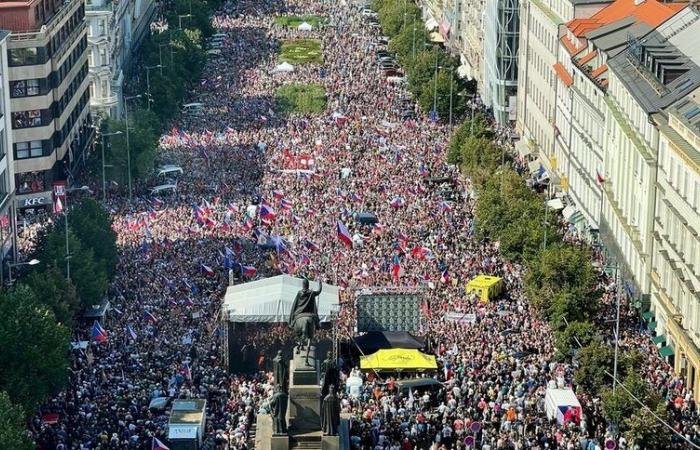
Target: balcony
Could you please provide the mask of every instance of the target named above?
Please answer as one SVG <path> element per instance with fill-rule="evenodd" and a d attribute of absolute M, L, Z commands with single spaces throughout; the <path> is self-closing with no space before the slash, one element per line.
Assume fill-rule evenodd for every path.
<path fill-rule="evenodd" d="M 114 11 L 114 3 L 110 0 L 94 0 L 86 2 L 85 9 L 86 13 L 89 12 L 93 12 L 98 13 L 102 12 L 106 13 L 110 13 Z"/>

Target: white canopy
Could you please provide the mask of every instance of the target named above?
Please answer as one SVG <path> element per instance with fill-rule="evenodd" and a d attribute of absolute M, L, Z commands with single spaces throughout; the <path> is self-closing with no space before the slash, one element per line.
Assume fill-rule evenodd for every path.
<path fill-rule="evenodd" d="M 294 66 L 291 64 L 287 62 L 283 62 L 275 67 L 272 72 L 290 72 L 294 71 Z"/>
<path fill-rule="evenodd" d="M 429 31 L 431 31 L 438 27 L 439 25 L 437 21 L 432 17 L 430 17 L 426 20 L 425 25 L 425 29 Z"/>
<path fill-rule="evenodd" d="M 314 27 L 310 24 L 306 22 L 302 22 L 297 28 L 302 31 L 311 31 L 313 28 Z"/>
<path fill-rule="evenodd" d="M 296 294 L 302 287 L 302 279 L 288 275 L 281 275 L 228 287 L 224 299 L 223 311 L 230 322 L 259 322 L 274 323 L 287 322 Z M 339 291 L 337 286 L 324 284 L 322 292 L 318 299 L 318 310 L 320 321 L 325 322 L 329 321 L 332 307 L 339 304 Z M 314 281 L 310 281 L 310 289 L 317 290 L 318 284 Z"/>

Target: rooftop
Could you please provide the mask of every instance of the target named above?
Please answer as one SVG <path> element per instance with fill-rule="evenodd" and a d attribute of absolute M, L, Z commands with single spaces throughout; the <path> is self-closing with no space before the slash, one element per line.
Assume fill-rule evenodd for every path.
<path fill-rule="evenodd" d="M 582 37 L 587 33 L 603 26 L 617 21 L 621 19 L 634 17 L 637 21 L 645 23 L 654 28 L 660 25 L 686 7 L 688 3 L 665 3 L 654 0 L 617 0 L 605 7 L 589 18 L 579 18 L 571 20 L 567 25 L 570 31 L 577 37 Z"/>

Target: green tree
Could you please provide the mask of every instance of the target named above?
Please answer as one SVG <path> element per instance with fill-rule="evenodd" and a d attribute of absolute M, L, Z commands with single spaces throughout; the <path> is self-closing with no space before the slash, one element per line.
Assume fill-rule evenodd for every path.
<path fill-rule="evenodd" d="M 18 450 L 33 450 L 35 447 L 29 438 L 25 428 L 25 413 L 21 406 L 15 405 L 12 403 L 7 393 L 0 391 L 0 448 Z"/>
<path fill-rule="evenodd" d="M 102 264 L 95 263 L 93 250 L 89 247 L 85 248 L 70 229 L 68 239 L 70 255 L 71 280 L 74 284 L 82 307 L 90 306 L 100 301 L 107 289 L 107 274 Z M 41 238 L 39 244 L 40 251 L 39 258 L 44 266 L 56 268 L 65 276 L 66 272 L 66 248 L 65 233 L 59 224 Z"/>
<path fill-rule="evenodd" d="M 596 327 L 591 322 L 585 321 L 570 322 L 563 330 L 556 332 L 556 339 L 557 357 L 561 360 L 568 359 L 576 353 L 580 348 L 589 346 L 593 341 L 598 339 Z"/>
<path fill-rule="evenodd" d="M 597 289 L 598 274 L 592 264 L 592 256 L 589 250 L 568 244 L 550 245 L 528 264 L 528 270 L 525 277 L 525 289 L 529 299 L 534 304 L 549 318 L 555 317 L 559 320 L 575 321 L 588 319 L 596 312 L 599 305 L 600 293 Z"/>
<path fill-rule="evenodd" d="M 28 276 L 23 279 L 23 283 L 27 286 L 42 303 L 52 310 L 58 322 L 70 327 L 73 318 L 79 311 L 79 303 L 75 286 L 67 281 L 64 274 L 57 267 L 50 267 L 40 272 L 36 271 L 31 272 Z"/>
<path fill-rule="evenodd" d="M 67 380 L 69 338 L 70 332 L 66 326 L 57 323 L 55 317 L 49 308 L 39 302 L 33 292 L 25 286 L 19 285 L 12 292 L 0 294 L 0 344 L 2 348 L 0 355 L 0 390 L 6 391 L 13 402 L 22 406 L 25 411 L 33 411 L 39 403 L 62 388 Z"/>
<path fill-rule="evenodd" d="M 460 87 L 458 82 L 454 80 L 454 75 L 446 70 L 439 70 L 436 77 L 434 74 L 429 83 L 431 85 L 422 87 L 417 101 L 424 112 L 431 111 L 435 104 L 439 116 L 442 120 L 447 121 L 450 113 L 450 91 L 452 91 L 452 105 L 453 119 L 464 113 L 464 104 L 459 99 L 458 93 Z"/>
<path fill-rule="evenodd" d="M 586 392 L 596 397 L 604 388 L 612 385 L 612 381 L 605 371 L 612 373 L 614 361 L 614 353 L 612 349 L 600 342 L 595 341 L 588 346 L 581 349 L 577 356 L 578 367 L 574 374 L 574 380 L 577 385 Z"/>
<path fill-rule="evenodd" d="M 627 439 L 630 446 L 638 445 L 640 450 L 647 450 L 666 449 L 671 447 L 671 432 L 651 414 L 644 410 L 637 408 L 631 416 L 624 420 L 624 427 L 626 430 L 624 434 Z M 668 422 L 668 414 L 662 403 L 656 406 L 655 413 L 664 420 Z"/>
<path fill-rule="evenodd" d="M 69 218 L 69 223 L 72 230 L 79 238 L 84 247 L 92 249 L 97 263 L 102 265 L 105 271 L 110 278 L 113 274 L 117 263 L 118 257 L 116 242 L 116 234 L 111 226 L 111 220 L 106 210 L 97 202 L 91 198 L 86 198 L 81 201 L 79 206 L 72 209 Z"/>
<path fill-rule="evenodd" d="M 481 185 L 495 173 L 499 170 L 502 164 L 509 160 L 504 148 L 497 146 L 493 141 L 483 137 L 479 137 L 469 136 L 461 147 L 461 168 L 477 187 Z"/>
<path fill-rule="evenodd" d="M 493 132 L 489 127 L 483 115 L 478 112 L 474 117 L 466 120 L 459 126 L 453 134 L 448 145 L 448 162 L 452 164 L 462 165 L 462 148 L 466 141 L 471 138 L 492 140 L 494 136 Z"/>
<path fill-rule="evenodd" d="M 159 119 L 154 112 L 141 109 L 137 109 L 129 114 L 129 147 L 127 152 L 126 137 L 126 121 L 119 121 L 110 119 L 106 121 L 106 131 L 111 132 L 122 131 L 120 135 L 113 136 L 110 140 L 111 145 L 106 153 L 106 160 L 114 167 L 110 168 L 110 178 L 118 181 L 122 185 L 128 183 L 127 160 L 127 155 L 130 155 L 132 175 L 133 178 L 141 178 L 150 175 L 154 169 L 155 151 L 159 137 Z"/>
<path fill-rule="evenodd" d="M 413 64 L 413 54 L 421 52 L 424 48 L 424 44 L 428 39 L 429 35 L 422 24 L 422 20 L 418 17 L 415 22 L 415 33 L 414 30 L 414 21 L 407 22 L 407 26 L 401 29 L 400 33 L 391 39 L 389 46 L 390 51 L 395 52 L 402 67 L 407 68 Z"/>
<path fill-rule="evenodd" d="M 631 392 L 634 396 L 651 409 L 655 409 L 661 399 L 658 393 L 652 391 L 649 385 L 637 372 L 631 371 L 627 375 L 622 383 L 625 389 L 619 387 L 614 391 L 610 388 L 603 389 L 601 396 L 604 416 L 609 422 L 617 424 L 624 433 L 626 424 L 623 422 L 625 418 L 631 417 L 633 413 L 640 409 L 639 404 L 627 392 Z"/>
<path fill-rule="evenodd" d="M 211 16 L 213 9 L 207 1 L 199 0 L 174 0 L 173 4 L 166 10 L 166 16 L 169 26 L 175 29 L 180 29 L 180 22 L 183 29 L 191 29 L 200 30 L 206 39 L 213 34 L 214 30 L 211 24 Z M 177 16 L 183 16 L 181 19 Z M 188 15 L 190 17 L 183 17 Z"/>

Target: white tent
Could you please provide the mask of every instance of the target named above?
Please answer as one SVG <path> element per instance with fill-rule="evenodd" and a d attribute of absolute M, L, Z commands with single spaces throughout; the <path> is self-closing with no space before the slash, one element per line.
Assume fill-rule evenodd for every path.
<path fill-rule="evenodd" d="M 313 26 L 310 24 L 306 22 L 302 22 L 297 28 L 301 31 L 309 31 L 313 30 Z"/>
<path fill-rule="evenodd" d="M 225 317 L 232 322 L 259 322 L 274 323 L 287 322 L 296 294 L 302 287 L 302 279 L 287 275 L 280 275 L 237 285 L 228 287 L 225 295 L 223 309 Z M 321 322 L 326 322 L 330 320 L 332 306 L 339 304 L 339 290 L 337 286 L 324 284 L 322 292 L 318 299 L 318 311 Z M 314 281 L 310 281 L 310 289 L 314 290 L 318 289 L 318 284 Z"/>
<path fill-rule="evenodd" d="M 555 417 L 560 425 L 573 419 L 577 424 L 581 417 L 581 406 L 574 392 L 570 388 L 560 389 L 550 387 L 546 389 L 545 402 L 545 408 L 548 419 L 553 420 Z"/>
<path fill-rule="evenodd" d="M 292 64 L 285 62 L 283 62 L 275 67 L 272 72 L 291 72 L 295 70 L 294 66 Z"/>
<path fill-rule="evenodd" d="M 433 17 L 430 17 L 426 20 L 425 25 L 425 29 L 429 31 L 431 31 L 438 27 L 439 24 L 438 23 Z"/>

